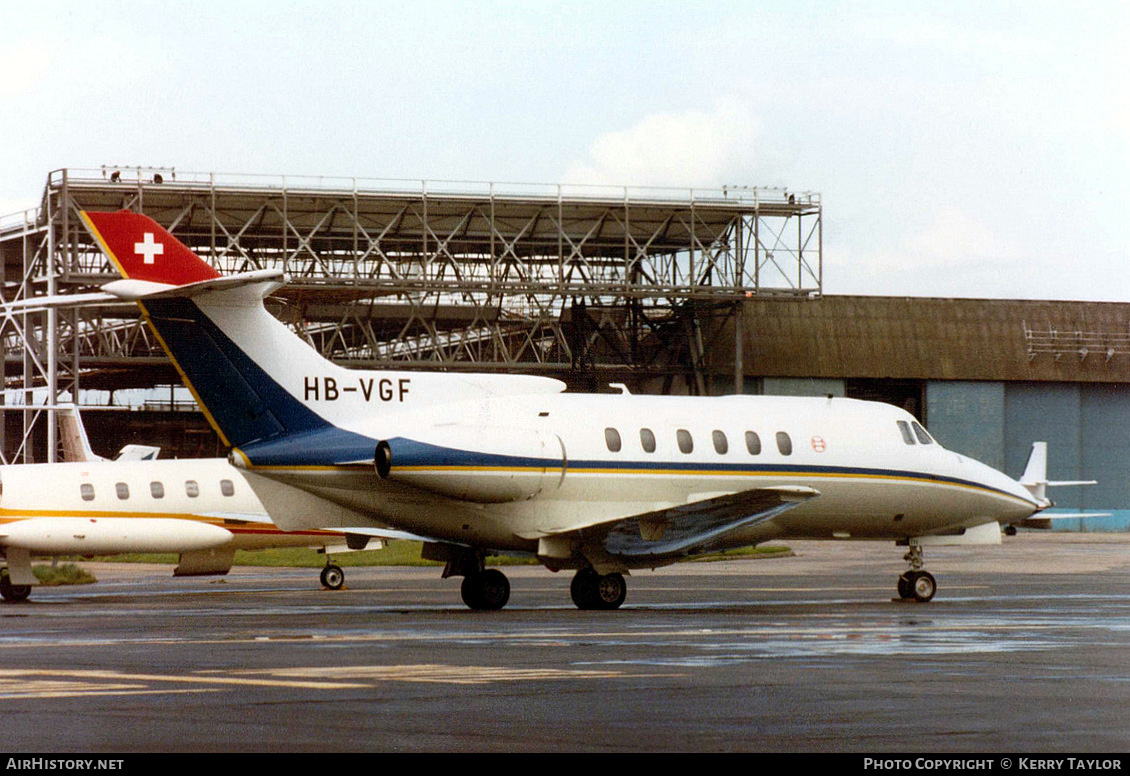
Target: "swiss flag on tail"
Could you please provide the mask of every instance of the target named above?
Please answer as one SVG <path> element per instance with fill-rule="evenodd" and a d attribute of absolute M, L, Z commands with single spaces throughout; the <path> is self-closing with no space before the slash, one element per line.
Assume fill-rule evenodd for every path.
<path fill-rule="evenodd" d="M 220 273 L 200 258 L 150 217 L 125 210 L 114 212 L 81 212 L 84 221 L 103 249 L 125 278 L 179 286 L 220 277 Z"/>

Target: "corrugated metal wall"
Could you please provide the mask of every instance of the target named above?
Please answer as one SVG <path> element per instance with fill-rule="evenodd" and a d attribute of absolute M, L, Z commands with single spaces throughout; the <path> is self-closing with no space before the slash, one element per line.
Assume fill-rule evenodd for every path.
<path fill-rule="evenodd" d="M 931 381 L 927 383 L 927 421 L 931 432 L 945 447 L 976 458 L 1017 478 L 1022 473 L 1034 440 L 1048 442 L 1048 475 L 1053 480 L 1096 479 L 1095 486 L 1055 488 L 1049 494 L 1059 509 L 1113 511 L 1113 517 L 1063 522 L 1062 527 L 1077 530 L 1130 530 L 1130 386 L 1117 384 Z"/>

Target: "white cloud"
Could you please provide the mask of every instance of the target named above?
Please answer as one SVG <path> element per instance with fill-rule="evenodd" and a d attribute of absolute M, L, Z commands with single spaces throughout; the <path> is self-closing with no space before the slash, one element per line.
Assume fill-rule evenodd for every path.
<path fill-rule="evenodd" d="M 759 132 L 759 123 L 750 105 L 738 98 L 721 98 L 712 112 L 694 110 L 681 113 L 660 113 L 646 116 L 627 128 L 601 134 L 592 144 L 588 160 L 571 163 L 562 182 L 580 184 L 658 186 L 719 185 L 744 182 L 734 178 L 735 170 L 747 171 L 753 166 L 754 142 Z"/>
<path fill-rule="evenodd" d="M 829 253 L 825 289 L 826 293 L 901 294 L 929 296 L 1011 296 L 1010 289 L 1016 289 L 1025 273 L 1025 263 L 1031 261 L 1020 247 L 1012 244 L 975 215 L 958 208 L 946 207 L 936 211 L 932 220 L 917 230 L 913 229 L 894 242 L 874 245 L 871 249 L 862 251 L 845 246 L 825 245 Z"/>

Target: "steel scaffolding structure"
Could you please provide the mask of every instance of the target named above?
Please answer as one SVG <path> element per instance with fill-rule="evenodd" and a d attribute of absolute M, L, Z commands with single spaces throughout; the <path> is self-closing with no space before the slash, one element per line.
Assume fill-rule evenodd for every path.
<path fill-rule="evenodd" d="M 175 381 L 159 348 L 130 306 L 35 310 L 10 303 L 91 290 L 116 276 L 78 219 L 79 210 L 130 209 L 150 215 L 224 273 L 281 267 L 291 279 L 271 308 L 323 355 L 341 363 L 369 367 L 537 371 L 591 388 L 611 378 L 640 385 L 661 377 L 661 390 L 704 391 L 702 317 L 705 310 L 739 318 L 743 300 L 770 295 L 799 299 L 821 295 L 821 206 L 818 194 L 745 187 L 705 190 L 250 176 L 187 173 L 170 168 L 105 167 L 56 170 L 49 175 L 39 209 L 0 219 L 4 319 L 0 323 L 6 389 L 45 387 L 47 397 L 79 396 L 79 389 L 153 386 Z"/>

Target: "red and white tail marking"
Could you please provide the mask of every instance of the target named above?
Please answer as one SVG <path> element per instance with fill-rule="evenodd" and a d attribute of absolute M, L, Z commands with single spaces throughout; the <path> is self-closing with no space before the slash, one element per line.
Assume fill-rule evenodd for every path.
<path fill-rule="evenodd" d="M 103 248 L 125 278 L 179 286 L 220 277 L 220 273 L 149 217 L 126 210 L 114 212 L 83 212 L 82 217 Z"/>

